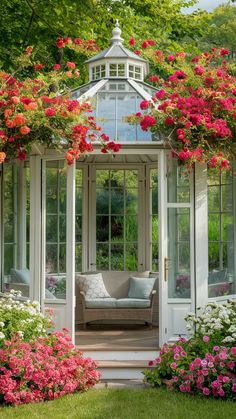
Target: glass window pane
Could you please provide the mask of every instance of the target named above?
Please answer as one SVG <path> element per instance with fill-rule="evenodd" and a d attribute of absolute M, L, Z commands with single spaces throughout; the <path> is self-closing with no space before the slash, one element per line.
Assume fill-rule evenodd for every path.
<path fill-rule="evenodd" d="M 80 216 L 76 215 L 76 223 L 75 228 L 76 242 L 82 242 L 82 216 Z"/>
<path fill-rule="evenodd" d="M 126 219 L 126 241 L 128 242 L 137 241 L 138 239 L 138 217 L 136 216 L 127 216 Z"/>
<path fill-rule="evenodd" d="M 190 210 L 186 208 L 168 208 L 168 259 L 169 257 L 168 266 L 168 294 L 169 298 L 190 298 Z"/>
<path fill-rule="evenodd" d="M 109 170 L 96 170 L 96 184 L 97 186 L 108 187 L 109 185 Z"/>
<path fill-rule="evenodd" d="M 96 264 L 97 270 L 109 270 L 109 244 L 105 244 L 97 243 L 96 250 Z"/>
<path fill-rule="evenodd" d="M 98 215 L 102 215 L 109 214 L 109 189 L 103 189 L 97 188 L 96 199 L 96 210 Z"/>
<path fill-rule="evenodd" d="M 111 270 L 124 270 L 124 246 L 121 244 L 112 244 L 111 247 Z"/>
<path fill-rule="evenodd" d="M 82 270 L 82 244 L 80 244 L 76 243 L 75 250 L 75 271 L 77 272 L 81 272 Z"/>
<path fill-rule="evenodd" d="M 65 244 L 61 244 L 59 247 L 59 272 L 61 273 L 65 273 L 66 271 L 66 246 Z"/>
<path fill-rule="evenodd" d="M 158 216 L 154 215 L 156 216 L 152 216 L 151 219 L 152 237 L 152 241 L 154 242 L 158 242 Z"/>
<path fill-rule="evenodd" d="M 126 253 L 125 262 L 125 269 L 128 271 L 137 271 L 138 269 L 138 245 L 136 244 L 126 244 L 125 249 L 126 250 L 125 255 Z"/>
<path fill-rule="evenodd" d="M 123 214 L 124 212 L 124 190 L 120 188 L 118 190 L 118 188 L 116 189 L 112 189 L 110 193 L 111 199 L 111 214 Z"/>
<path fill-rule="evenodd" d="M 76 188 L 76 213 L 78 214 L 82 214 L 82 196 L 83 192 L 81 188 L 80 189 Z"/>
<path fill-rule="evenodd" d="M 190 202 L 190 175 L 184 166 L 182 166 L 177 159 L 170 158 L 168 162 L 169 169 L 167 178 L 168 198 L 168 203 L 182 203 L 186 202 L 186 203 Z"/>
<path fill-rule="evenodd" d="M 111 216 L 111 241 L 116 242 L 123 242 L 124 238 L 124 217 L 120 216 Z"/>
<path fill-rule="evenodd" d="M 158 258 L 159 252 L 159 248 L 158 243 L 152 243 L 151 256 L 152 254 L 152 268 L 151 268 L 153 272 L 158 272 L 159 270 Z"/>
<path fill-rule="evenodd" d="M 96 238 L 97 242 L 104 242 L 109 240 L 109 216 L 97 216 L 96 219 Z"/>
<path fill-rule="evenodd" d="M 46 247 L 46 273 L 57 273 L 58 270 L 57 265 L 58 260 L 57 245 L 53 244 L 47 244 Z"/>
<path fill-rule="evenodd" d="M 138 189 L 127 189 L 126 192 L 126 198 L 125 196 L 126 202 L 126 214 L 137 214 L 138 212 Z"/>
<path fill-rule="evenodd" d="M 220 238 L 220 218 L 219 214 L 213 214 L 215 213 L 210 214 L 209 212 L 208 219 L 208 239 L 210 242 L 213 241 L 218 241 Z"/>
<path fill-rule="evenodd" d="M 235 292 L 234 245 L 234 228 L 233 205 L 233 180 L 232 173 L 215 173 L 210 170 L 208 174 L 208 216 L 209 260 L 208 293 L 209 297 L 214 297 L 228 295 Z"/>
<path fill-rule="evenodd" d="M 58 222 L 57 224 L 58 219 L 57 215 L 47 215 L 46 220 L 46 241 L 49 242 L 57 242 L 58 238 Z"/>
<path fill-rule="evenodd" d="M 213 212 L 221 210 L 220 209 L 220 190 L 219 186 L 209 186 L 208 191 L 208 208 L 209 212 Z"/>

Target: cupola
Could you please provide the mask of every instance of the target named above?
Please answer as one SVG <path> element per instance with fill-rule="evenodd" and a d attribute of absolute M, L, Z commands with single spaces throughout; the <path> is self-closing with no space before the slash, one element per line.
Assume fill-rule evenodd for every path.
<path fill-rule="evenodd" d="M 112 32 L 112 36 L 109 47 L 93 57 L 86 61 L 89 74 L 89 81 L 99 80 L 104 78 L 113 79 L 125 79 L 130 78 L 139 81 L 143 81 L 145 76 L 148 74 L 148 64 L 146 60 L 123 46 L 123 40 L 121 36 L 121 30 L 116 19 L 116 23 Z"/>

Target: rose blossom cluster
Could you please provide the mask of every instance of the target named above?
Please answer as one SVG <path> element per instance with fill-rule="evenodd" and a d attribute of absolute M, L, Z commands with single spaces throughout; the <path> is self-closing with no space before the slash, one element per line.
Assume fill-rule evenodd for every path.
<path fill-rule="evenodd" d="M 31 402 L 39 402 L 45 400 L 52 400 L 69 393 L 87 390 L 98 382 L 100 375 L 97 371 L 95 362 L 90 358 L 83 358 L 81 353 L 74 346 L 66 330 L 62 332 L 55 332 L 47 337 L 41 337 L 36 340 L 27 342 L 23 342 L 17 337 L 5 342 L 5 346 L 0 351 L 0 398 L 4 403 L 18 405 Z"/>
<path fill-rule="evenodd" d="M 101 129 L 91 114 L 92 108 L 89 102 L 81 102 L 71 99 L 70 91 L 66 88 L 68 79 L 79 77 L 79 72 L 74 62 L 68 61 L 65 65 L 55 64 L 51 72 L 45 72 L 42 63 L 34 64 L 36 78 L 27 78 L 23 80 L 4 72 L 0 72 L 0 164 L 16 157 L 23 161 L 30 152 L 34 143 L 39 143 L 46 147 L 53 147 L 59 149 L 67 149 L 66 158 L 69 165 L 79 158 L 81 154 L 90 153 L 93 149 L 93 143 L 96 139 L 102 149 L 114 153 L 120 150 L 120 146 L 106 136 L 106 142 L 101 135 Z M 27 48 L 26 54 L 27 60 L 30 60 L 31 49 Z M 84 48 L 83 43 L 74 40 L 74 44 Z M 67 38 L 63 45 L 71 43 Z"/>
<path fill-rule="evenodd" d="M 141 102 L 140 106 L 144 113 L 138 113 L 128 118 L 130 123 L 139 123 L 143 130 L 159 131 L 164 134 L 164 139 L 172 151 L 174 156 L 178 158 L 189 167 L 198 161 L 203 163 L 207 162 L 211 168 L 230 169 L 229 160 L 233 157 L 236 137 L 236 79 L 231 74 L 231 67 L 224 59 L 229 52 L 226 48 L 218 50 L 214 49 L 209 53 L 204 53 L 191 59 L 184 52 L 179 52 L 174 55 L 166 55 L 154 49 L 147 53 L 148 44 L 143 50 L 143 54 L 152 59 L 157 71 L 165 75 L 163 79 L 158 73 L 156 79 L 154 74 L 150 80 L 155 82 L 159 89 L 154 95 L 150 102 L 146 101 Z"/>

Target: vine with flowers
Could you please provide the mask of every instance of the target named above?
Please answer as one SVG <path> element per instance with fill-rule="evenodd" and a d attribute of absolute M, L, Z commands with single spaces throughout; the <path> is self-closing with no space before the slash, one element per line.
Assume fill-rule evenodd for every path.
<path fill-rule="evenodd" d="M 158 90 L 149 102 L 145 100 L 140 104 L 141 109 L 145 111 L 144 114 L 138 113 L 127 118 L 130 123 L 139 123 L 143 131 L 161 132 L 164 143 L 172 150 L 173 155 L 190 168 L 195 162 L 206 163 L 212 168 L 225 169 L 230 169 L 230 161 L 236 157 L 236 90 L 235 65 L 226 60 L 229 50 L 222 48 L 218 50 L 213 48 L 211 52 L 205 52 L 198 56 L 192 57 L 183 52 L 169 55 L 155 48 L 154 40 L 144 40 L 140 49 L 136 49 L 135 41 L 132 37 L 129 44 L 134 48 L 134 52 L 151 60 L 155 69 L 158 74 L 152 74 L 149 80 Z"/>
<path fill-rule="evenodd" d="M 89 102 L 81 102 L 71 99 L 71 82 L 79 77 L 79 72 L 74 62 L 68 62 L 64 65 L 56 63 L 51 70 L 47 71 L 41 63 L 34 63 L 32 56 L 32 48 L 27 46 L 26 53 L 19 58 L 19 67 L 18 72 L 11 74 L 0 72 L 0 164 L 13 158 L 25 159 L 36 142 L 46 147 L 51 147 L 61 150 L 66 150 L 66 161 L 70 165 L 83 154 L 92 152 L 94 140 L 99 142 L 102 152 L 118 152 L 120 148 L 119 144 L 111 141 L 107 135 L 103 133 L 91 114 L 92 108 Z M 56 41 L 58 48 L 68 47 L 77 51 L 84 50 L 88 53 L 93 53 L 98 49 L 93 40 L 86 42 L 77 37 L 74 41 L 70 37 Z M 26 74 L 28 69 L 34 67 L 35 77 L 27 77 L 23 79 L 20 76 L 25 69 Z"/>

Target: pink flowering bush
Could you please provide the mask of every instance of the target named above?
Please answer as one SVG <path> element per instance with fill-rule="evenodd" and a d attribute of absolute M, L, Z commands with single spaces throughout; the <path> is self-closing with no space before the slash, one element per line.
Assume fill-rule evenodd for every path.
<path fill-rule="evenodd" d="M 183 52 L 178 52 L 172 55 L 165 54 L 148 43 L 142 46 L 144 56 L 153 62 L 157 75 L 150 75 L 150 81 L 159 89 L 149 102 L 145 101 L 141 102 L 140 106 L 144 113 L 138 113 L 127 118 L 130 123 L 139 123 L 143 131 L 159 132 L 163 134 L 162 138 L 175 157 L 188 167 L 191 168 L 195 162 L 208 163 L 209 167 L 226 170 L 230 168 L 230 161 L 235 157 L 236 135 L 236 79 L 233 73 L 233 67 L 225 59 L 229 51 L 225 49 L 213 49 L 210 53 L 206 52 L 196 57 L 192 57 Z"/>
<path fill-rule="evenodd" d="M 75 348 L 66 330 L 62 332 L 55 332 L 46 337 L 41 337 L 35 340 L 24 342 L 17 337 L 5 342 L 5 346 L 0 349 L 0 403 L 18 405 L 31 402 L 38 402 L 46 400 L 52 400 L 69 393 L 73 393 L 77 391 L 85 391 L 97 383 L 100 375 L 96 370 L 96 363 L 90 358 L 83 358 L 81 352 Z"/>
<path fill-rule="evenodd" d="M 183 392 L 193 394 L 200 394 L 205 396 L 236 400 L 236 348 L 235 343 L 236 319 L 235 315 L 236 311 L 236 303 L 231 301 L 224 306 L 215 304 L 207 305 L 198 317 L 191 315 L 187 316 L 186 320 L 191 327 L 192 337 L 188 340 L 180 338 L 178 342 L 174 344 L 164 344 L 160 351 L 160 355 L 154 360 L 149 362 L 150 369 L 144 372 L 144 380 L 154 386 L 158 386 L 165 384 L 170 388 Z"/>

